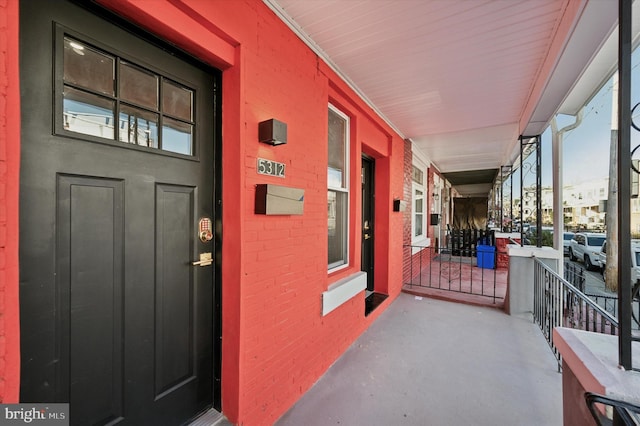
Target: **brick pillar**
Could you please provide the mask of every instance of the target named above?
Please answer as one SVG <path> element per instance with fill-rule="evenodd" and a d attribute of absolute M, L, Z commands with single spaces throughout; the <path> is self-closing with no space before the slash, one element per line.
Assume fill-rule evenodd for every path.
<path fill-rule="evenodd" d="M 411 228 L 412 206 L 412 149 L 410 140 L 405 140 L 404 145 L 404 162 L 403 185 L 403 200 L 407 202 L 407 207 L 403 214 L 403 283 L 409 282 L 411 273 L 411 248 L 409 247 L 411 243 Z"/>

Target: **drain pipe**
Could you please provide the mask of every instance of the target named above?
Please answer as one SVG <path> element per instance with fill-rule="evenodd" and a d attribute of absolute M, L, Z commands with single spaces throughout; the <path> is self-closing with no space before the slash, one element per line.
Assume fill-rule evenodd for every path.
<path fill-rule="evenodd" d="M 575 122 L 558 130 L 556 116 L 555 114 L 551 122 L 552 138 L 552 155 L 553 197 L 553 216 L 554 228 L 553 243 L 554 249 L 559 250 L 563 253 L 564 216 L 563 201 L 563 177 L 562 173 L 563 153 L 563 138 L 564 134 L 576 128 L 582 123 L 584 106 L 579 111 L 575 117 Z M 564 260 L 562 256 L 557 271 L 559 276 L 564 277 Z"/>

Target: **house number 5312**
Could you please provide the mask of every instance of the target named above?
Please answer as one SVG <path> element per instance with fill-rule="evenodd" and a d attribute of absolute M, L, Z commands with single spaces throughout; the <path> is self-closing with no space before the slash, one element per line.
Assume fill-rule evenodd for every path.
<path fill-rule="evenodd" d="M 257 161 L 257 173 L 260 174 L 280 177 L 285 178 L 285 164 L 266 159 L 258 158 Z"/>

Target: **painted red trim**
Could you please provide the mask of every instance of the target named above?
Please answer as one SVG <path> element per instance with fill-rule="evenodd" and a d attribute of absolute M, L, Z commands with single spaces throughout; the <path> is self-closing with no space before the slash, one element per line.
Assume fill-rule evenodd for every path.
<path fill-rule="evenodd" d="M 244 204 L 243 190 L 245 186 L 243 152 L 240 140 L 241 117 L 244 116 L 244 105 L 241 101 L 241 74 L 240 49 L 236 49 L 236 65 L 223 72 L 223 110 L 225 111 L 222 125 L 223 129 L 223 144 L 222 148 L 223 166 L 223 204 L 222 213 L 223 229 L 222 254 L 222 375 L 221 379 L 222 389 L 222 410 L 231 422 L 238 423 L 241 412 L 241 389 L 240 376 L 242 367 L 241 346 L 241 323 L 242 278 L 239 273 L 242 263 L 242 240 L 238 236 L 242 235 L 242 221 L 238 211 L 244 211 Z"/>
<path fill-rule="evenodd" d="M 8 0 L 7 5 L 7 42 L 6 65 L 7 81 L 6 130 L 7 134 L 6 145 L 7 170 L 6 179 L 6 215 L 7 219 L 6 254 L 6 273 L 4 313 L 6 350 L 4 355 L 5 365 L 3 403 L 16 403 L 19 399 L 20 360 L 19 311 L 19 261 L 18 257 L 19 237 L 18 233 L 19 225 L 19 200 L 20 134 L 20 102 L 18 54 L 19 40 L 19 8 L 17 0 Z"/>
<path fill-rule="evenodd" d="M 223 69 L 233 65 L 235 58 L 235 46 L 238 44 L 228 37 L 224 38 L 220 36 L 224 32 L 210 22 L 204 26 L 203 22 L 205 18 L 183 2 L 178 0 L 164 2 L 160 4 L 153 1 L 119 0 L 96 0 L 101 4 L 155 34 L 161 35 L 166 39 L 200 59 L 218 68 Z"/>

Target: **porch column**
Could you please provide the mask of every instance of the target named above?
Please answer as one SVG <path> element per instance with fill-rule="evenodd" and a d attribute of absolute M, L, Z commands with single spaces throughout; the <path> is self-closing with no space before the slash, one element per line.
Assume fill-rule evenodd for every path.
<path fill-rule="evenodd" d="M 565 133 L 574 129 L 581 124 L 583 116 L 583 109 L 581 109 L 576 116 L 576 121 L 572 124 L 558 130 L 557 125 L 556 116 L 551 120 L 552 140 L 552 168 L 553 190 L 553 218 L 554 226 L 553 243 L 554 249 L 558 250 L 563 253 L 564 216 L 563 201 L 563 177 L 562 173 L 563 157 L 563 137 Z M 564 262 L 562 258 L 558 263 L 557 274 L 564 278 Z"/>

